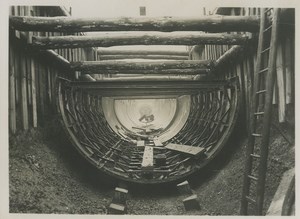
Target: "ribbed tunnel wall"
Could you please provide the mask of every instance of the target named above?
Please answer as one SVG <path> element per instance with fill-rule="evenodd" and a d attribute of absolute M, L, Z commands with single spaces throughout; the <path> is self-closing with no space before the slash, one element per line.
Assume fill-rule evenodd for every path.
<path fill-rule="evenodd" d="M 144 136 L 144 138 L 148 136 L 155 137 L 159 137 L 160 141 L 164 142 L 174 137 L 183 126 L 188 118 L 190 110 L 191 100 L 190 95 L 183 95 L 170 97 L 151 99 L 156 97 L 149 97 L 149 99 L 126 99 L 126 97 L 121 99 L 110 97 L 102 97 L 102 106 L 103 112 L 108 123 L 113 130 L 121 136 L 127 133 L 132 132 L 140 133 L 141 137 Z M 147 115 L 147 109 L 153 117 L 153 121 L 147 122 L 143 117 L 143 115 Z M 147 130 L 147 133 L 143 133 L 143 130 Z"/>
<path fill-rule="evenodd" d="M 245 118 L 245 130 L 249 125 L 250 121 L 249 114 L 251 103 L 254 71 L 256 60 L 256 44 L 239 46 L 225 45 L 197 45 L 189 48 L 189 54 L 184 57 L 186 64 L 192 63 L 191 60 L 204 60 L 215 61 L 216 65 L 209 63 L 195 78 L 192 74 L 181 77 L 184 73 L 191 74 L 191 69 L 180 69 L 163 74 L 166 70 L 162 69 L 159 76 L 156 70 L 144 67 L 136 72 L 120 72 L 119 68 L 111 72 L 109 68 L 100 74 L 76 68 L 73 61 L 95 61 L 103 59 L 103 52 L 94 48 L 51 48 L 54 50 L 34 50 L 27 42 L 26 34 L 37 36 L 55 36 L 55 33 L 42 31 L 37 34 L 31 31 L 13 30 L 14 26 L 10 31 L 10 38 L 9 81 L 10 127 L 11 133 L 16 133 L 17 130 L 40 126 L 48 115 L 47 110 L 56 107 L 56 98 L 58 104 L 64 127 L 73 144 L 87 160 L 101 171 L 117 178 L 140 183 L 158 183 L 172 181 L 182 178 L 204 167 L 225 145 L 235 124 L 240 105 L 244 106 Z M 116 98 L 110 95 L 110 90 L 95 86 L 92 81 L 86 84 L 94 86 L 94 90 L 76 86 L 61 78 L 67 78 L 73 82 L 79 81 L 86 76 L 95 80 L 112 81 L 112 75 L 117 82 L 124 73 L 131 82 L 138 84 L 142 81 L 155 80 L 159 82 L 166 79 L 179 80 L 183 83 L 192 79 L 199 80 L 205 79 L 212 80 L 217 79 L 227 83 L 208 88 L 201 88 L 191 91 L 186 87 L 187 91 L 166 97 L 167 89 L 162 89 L 158 93 L 163 95 L 160 100 L 171 103 L 165 105 L 168 110 L 155 113 L 154 123 L 142 125 L 135 121 L 137 112 L 128 108 L 128 103 L 145 99 L 151 102 L 157 97 L 154 90 L 152 95 L 130 97 L 130 94 Z M 283 33 L 278 41 L 277 68 L 277 78 L 273 100 L 273 104 L 278 104 L 279 122 L 285 122 L 287 115 L 286 111 L 287 105 L 293 104 L 294 98 L 294 36 L 290 30 Z M 34 16 L 52 16 L 62 15 L 61 8 L 55 7 L 49 11 L 47 7 L 36 6 L 28 8 L 21 6 L 12 6 L 11 15 L 30 15 L 31 8 Z M 144 140 L 146 146 L 151 146 L 154 151 L 154 164 L 150 170 L 142 166 L 145 147 L 137 147 L 139 140 Z M 225 15 L 259 15 L 260 10 L 253 8 L 237 8 L 227 9 L 222 8 L 217 11 Z M 203 148 L 205 152 L 199 156 L 195 156 L 166 148 L 170 144 L 178 144 L 184 146 Z M 236 29 L 232 32 L 232 37 L 241 37 L 242 31 Z M 163 147 L 156 147 L 153 142 L 158 139 L 162 142 Z M 257 33 L 252 33 L 250 38 L 257 41 Z M 56 89 L 56 80 L 59 80 L 58 93 L 54 93 Z M 166 163 L 161 163 L 161 157 L 166 157 Z M 140 74 L 141 70 L 143 77 L 136 78 L 136 73 Z M 139 95 L 145 95 L 145 91 L 139 90 Z M 70 35 L 62 32 L 58 35 Z M 175 66 L 180 67 L 181 60 Z M 138 125 L 140 130 L 132 127 Z M 177 87 L 171 87 L 174 91 Z M 89 74 L 94 74 L 92 78 Z M 123 101 L 123 106 L 119 105 Z"/>
<path fill-rule="evenodd" d="M 173 117 L 168 125 L 159 132 L 152 136 L 140 134 L 125 127 L 120 122 L 118 129 L 113 128 L 112 120 L 116 119 L 115 111 L 110 111 L 110 115 L 103 113 L 112 107 L 107 98 L 101 95 L 101 91 L 97 92 L 86 89 L 76 87 L 66 81 L 61 80 L 59 84 L 58 94 L 59 107 L 64 126 L 71 140 L 75 146 L 91 164 L 95 166 L 100 170 L 116 178 L 139 183 L 160 183 L 173 181 L 185 177 L 202 168 L 222 149 L 231 133 L 235 123 L 239 107 L 240 95 L 238 83 L 237 81 L 226 83 L 222 86 L 218 86 L 204 89 L 200 89 L 184 96 L 183 100 L 188 100 L 189 105 L 178 107 Z M 200 147 L 204 148 L 205 152 L 199 156 L 194 156 L 176 151 L 167 149 L 166 147 L 155 147 L 153 141 L 155 137 L 159 138 L 164 146 L 170 143 Z M 145 140 L 145 145 L 149 145 L 153 146 L 154 162 L 152 170 L 143 169 L 142 164 L 144 147 L 137 147 L 137 140 L 141 139 Z M 166 157 L 166 163 L 161 164 L 158 160 L 162 155 Z M 175 99 L 180 101 L 182 95 L 178 95 Z M 182 123 L 185 114 L 187 116 L 186 120 Z M 179 122 L 183 125 L 178 127 Z M 184 109 L 188 109 L 188 114 Z"/>

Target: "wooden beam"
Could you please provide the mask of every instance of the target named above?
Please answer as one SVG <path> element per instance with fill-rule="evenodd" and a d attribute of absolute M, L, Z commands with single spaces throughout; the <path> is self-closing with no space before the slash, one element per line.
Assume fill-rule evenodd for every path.
<path fill-rule="evenodd" d="M 142 96 L 165 95 L 181 95 L 194 93 L 198 93 L 202 89 L 213 89 L 226 87 L 231 85 L 229 83 L 222 81 L 217 81 L 211 82 L 207 81 L 183 80 L 154 80 L 152 79 L 135 81 L 129 80 L 124 79 L 123 81 L 106 81 L 84 82 L 70 82 L 70 86 L 86 90 L 91 93 L 99 94 L 103 96 Z"/>
<path fill-rule="evenodd" d="M 145 145 L 145 141 L 143 140 L 138 140 L 137 142 L 137 146 L 140 147 L 144 147 Z"/>
<path fill-rule="evenodd" d="M 129 71 L 136 70 L 153 70 L 178 69 L 201 69 L 210 68 L 213 64 L 213 62 L 209 60 L 185 60 L 183 61 L 158 61 L 144 62 L 122 61 L 96 61 L 74 62 L 71 63 L 71 68 L 76 71 L 89 72 L 97 72 L 109 70 Z"/>
<path fill-rule="evenodd" d="M 153 139 L 154 145 L 158 147 L 163 146 L 162 141 L 161 143 L 160 139 L 156 138 Z"/>
<path fill-rule="evenodd" d="M 154 164 L 153 157 L 153 147 L 147 146 L 145 146 L 141 168 L 143 170 L 153 170 L 153 162 Z"/>
<path fill-rule="evenodd" d="M 9 119 L 9 126 L 12 133 L 15 134 L 17 130 L 16 109 L 16 90 L 15 85 L 16 87 L 15 79 L 16 75 L 15 66 L 15 48 L 10 43 L 9 48 Z"/>
<path fill-rule="evenodd" d="M 81 73 L 84 74 L 127 74 L 131 75 L 132 74 L 144 74 L 151 75 L 149 74 L 162 75 L 194 75 L 201 74 L 205 75 L 209 73 L 210 71 L 210 69 L 206 68 L 203 68 L 199 69 L 163 69 L 155 70 L 157 69 L 141 70 L 121 70 L 117 69 L 113 70 L 100 70 L 102 71 L 96 70 L 82 70 Z"/>
<path fill-rule="evenodd" d="M 20 57 L 20 62 L 21 80 L 21 98 L 22 98 L 21 102 L 22 116 L 22 121 L 24 131 L 29 129 L 29 122 L 28 111 L 28 107 L 27 88 L 27 80 L 26 69 L 27 71 L 26 64 L 26 55 L 24 51 L 22 51 Z"/>
<path fill-rule="evenodd" d="M 170 143 L 164 147 L 167 148 L 167 149 L 175 151 L 180 152 L 191 155 L 196 156 L 197 156 L 204 153 L 206 150 L 206 149 L 202 147 L 198 147 L 186 145 L 183 145 Z"/>
<path fill-rule="evenodd" d="M 101 55 L 100 58 L 100 60 L 114 60 L 131 59 L 152 59 L 169 60 L 188 60 L 188 56 L 183 56 L 165 55 Z"/>
<path fill-rule="evenodd" d="M 15 16 L 10 16 L 9 21 L 11 26 L 18 30 L 25 31 L 70 32 L 110 31 L 196 31 L 219 32 L 242 31 L 258 32 L 259 26 L 259 16 L 222 16 L 216 15 L 214 16 L 190 17 L 130 17 L 108 18 L 84 18 L 62 17 L 37 17 Z"/>
<path fill-rule="evenodd" d="M 279 43 L 277 46 L 276 65 L 277 82 L 278 90 L 278 97 L 279 95 L 278 102 L 278 112 L 279 122 L 281 123 L 286 121 L 286 85 L 285 81 L 286 71 L 283 61 L 283 55 L 284 57 L 283 50 L 282 46 L 283 47 L 282 43 Z"/>
<path fill-rule="evenodd" d="M 218 70 L 222 69 L 224 66 L 224 65 L 238 61 L 237 60 L 237 58 L 241 53 L 244 49 L 244 47 L 237 45 L 232 47 L 216 60 L 215 65 L 215 69 Z"/>
<path fill-rule="evenodd" d="M 286 81 L 286 104 L 289 104 L 293 102 L 293 86 L 294 88 L 293 74 L 294 74 L 292 66 L 293 61 L 292 50 L 292 45 L 293 47 L 292 41 L 290 37 L 288 37 L 285 39 L 285 43 L 283 47 L 285 51 L 284 52 L 285 63 Z"/>
<path fill-rule="evenodd" d="M 104 33 L 97 35 L 73 36 L 64 36 L 42 37 L 32 37 L 32 45 L 42 49 L 70 48 L 87 47 L 105 47 L 127 45 L 201 45 L 199 44 L 238 45 L 245 44 L 249 38 L 245 35 L 237 34 L 209 34 L 198 32 L 174 32 L 170 33 L 156 32 L 117 32 L 115 33 Z"/>
<path fill-rule="evenodd" d="M 69 68 L 70 66 L 70 62 L 62 56 L 55 52 L 56 51 L 50 50 L 46 50 L 45 53 L 49 58 L 53 58 L 54 59 L 63 66 Z"/>
<path fill-rule="evenodd" d="M 37 105 L 37 101 L 36 86 L 36 71 L 35 64 L 36 60 L 32 58 L 30 63 L 31 73 L 31 77 L 32 87 L 31 91 L 32 101 L 32 115 L 33 127 L 37 127 L 38 125 Z"/>
<path fill-rule="evenodd" d="M 140 49 L 135 48 L 125 49 L 121 49 L 103 48 L 99 48 L 97 51 L 100 56 L 105 55 L 149 55 L 162 55 L 167 56 L 165 55 L 178 56 L 187 56 L 189 55 L 189 51 L 175 50 L 172 48 L 168 49 L 170 50 L 164 49 L 151 49 L 151 46 L 149 46 L 149 48 Z"/>

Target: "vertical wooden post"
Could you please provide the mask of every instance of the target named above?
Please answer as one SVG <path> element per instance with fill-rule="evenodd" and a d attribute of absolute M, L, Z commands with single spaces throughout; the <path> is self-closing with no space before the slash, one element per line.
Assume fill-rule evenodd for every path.
<path fill-rule="evenodd" d="M 49 106 L 52 101 L 52 96 L 51 87 L 52 89 L 51 82 L 51 74 L 52 74 L 50 65 L 48 65 L 46 66 L 47 78 L 47 90 L 49 102 Z"/>
<path fill-rule="evenodd" d="M 25 50 L 22 48 L 20 48 L 20 63 L 21 81 L 21 108 L 22 122 L 22 126 L 24 130 L 28 130 L 29 126 L 28 121 L 28 109 L 27 86 L 27 70 L 26 65 L 27 59 Z M 20 16 L 25 15 L 25 6 L 20 6 Z"/>
<path fill-rule="evenodd" d="M 35 77 L 36 73 L 35 68 L 35 60 L 32 58 L 30 63 L 31 67 L 31 80 L 32 88 L 31 86 L 32 107 L 32 115 L 33 127 L 37 127 L 37 108 L 36 91 L 36 82 Z"/>
<path fill-rule="evenodd" d="M 52 65 L 52 72 L 51 76 L 52 84 L 51 83 L 52 87 L 52 104 L 54 111 L 56 108 L 56 79 L 58 70 L 56 66 L 54 65 Z"/>
<path fill-rule="evenodd" d="M 278 45 L 277 51 L 276 62 L 277 81 L 278 95 L 278 110 L 279 122 L 284 122 L 285 120 L 285 114 L 286 110 L 285 105 L 286 101 L 285 100 L 285 76 L 286 70 L 284 66 L 283 57 L 283 53 L 282 44 L 281 41 Z"/>
<path fill-rule="evenodd" d="M 248 56 L 246 61 L 245 59 L 244 63 L 243 61 L 244 70 L 244 74 L 245 96 L 246 107 L 247 119 L 247 127 L 249 131 L 250 119 L 250 113 L 249 109 L 251 109 L 251 104 L 252 104 L 251 100 L 252 94 L 252 86 L 251 73 L 252 75 L 251 69 L 249 65 L 250 63 L 248 61 Z"/>
<path fill-rule="evenodd" d="M 10 129 L 13 134 L 16 133 L 16 101 L 15 96 L 16 98 L 15 87 L 15 70 L 14 53 L 14 49 L 12 48 L 12 44 L 10 44 L 9 47 L 9 66 L 10 70 L 9 81 L 9 116 L 10 120 L 9 121 Z"/>
<path fill-rule="evenodd" d="M 286 104 L 289 104 L 293 102 L 292 89 L 293 91 L 292 74 L 292 61 L 291 46 L 292 46 L 290 37 L 288 37 L 285 39 L 285 43 L 284 47 L 285 51 L 284 50 L 285 63 L 286 81 Z"/>
<path fill-rule="evenodd" d="M 26 65 L 26 56 L 24 51 L 22 51 L 20 58 L 21 58 L 20 62 L 21 80 L 21 97 L 22 117 L 23 130 L 28 130 L 29 127 L 28 122 L 28 114 L 27 95 L 27 84 Z"/>
<path fill-rule="evenodd" d="M 20 102 L 20 69 L 19 71 L 20 67 L 20 58 L 19 49 L 17 47 L 13 47 L 14 54 L 14 58 L 13 62 L 14 60 L 15 72 L 15 96 L 16 100 L 17 108 L 20 109 L 18 106 L 18 105 Z M 17 114 L 18 116 L 18 113 Z"/>
<path fill-rule="evenodd" d="M 26 63 L 27 81 L 27 85 L 28 103 L 30 105 L 32 105 L 31 89 L 31 69 L 30 67 L 31 59 L 30 55 L 28 51 L 26 51 L 25 55 L 26 59 Z M 31 16 L 30 6 L 24 6 L 24 10 L 23 15 L 27 16 Z M 31 43 L 32 36 L 32 32 L 26 32 L 27 43 Z"/>

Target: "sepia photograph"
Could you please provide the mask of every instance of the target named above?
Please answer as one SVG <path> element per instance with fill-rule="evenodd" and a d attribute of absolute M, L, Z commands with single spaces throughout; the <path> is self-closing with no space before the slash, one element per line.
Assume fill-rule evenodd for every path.
<path fill-rule="evenodd" d="M 1 203 L 9 218 L 15 216 L 19 218 L 49 214 L 69 216 L 103 216 L 107 215 L 148 216 L 296 216 L 295 169 L 295 107 L 296 31 L 295 25 L 296 9 L 286 3 L 286 7 L 208 4 L 198 1 L 102 0 L 98 1 L 63 1 L 59 4 L 10 4 L 2 9 L 6 15 L 7 38 L 2 38 L 7 47 L 3 54 L 7 59 L 7 69 L 1 73 L 6 76 L 4 81 L 7 98 L 6 113 L 7 150 L 2 153 L 7 162 L 3 167 L 8 185 L 3 187 L 8 203 Z M 0 218 L 7 218 L 0 212 Z"/>

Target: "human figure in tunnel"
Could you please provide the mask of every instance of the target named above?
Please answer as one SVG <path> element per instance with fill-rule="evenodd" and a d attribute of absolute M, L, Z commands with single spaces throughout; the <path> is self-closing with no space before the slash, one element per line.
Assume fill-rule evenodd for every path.
<path fill-rule="evenodd" d="M 139 121 L 141 122 L 148 123 L 154 121 L 154 115 L 152 114 L 150 115 L 144 115 L 141 117 L 140 117 Z"/>

